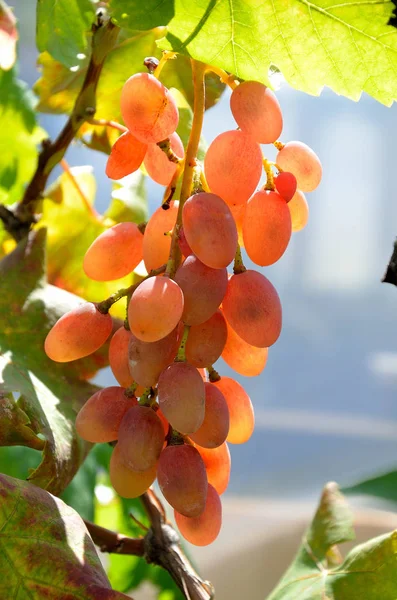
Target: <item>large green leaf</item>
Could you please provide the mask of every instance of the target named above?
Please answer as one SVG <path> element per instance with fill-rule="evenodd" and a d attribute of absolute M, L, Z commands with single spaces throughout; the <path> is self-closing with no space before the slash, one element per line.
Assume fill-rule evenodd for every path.
<path fill-rule="evenodd" d="M 96 372 L 98 360 L 95 356 L 68 364 L 58 364 L 48 359 L 43 350 L 44 339 L 50 328 L 62 314 L 81 303 L 81 299 L 65 291 L 47 284 L 45 277 L 45 229 L 32 233 L 0 262 L 0 277 L 2 288 L 0 299 L 0 391 L 6 399 L 8 409 L 1 412 L 0 425 L 5 434 L 0 436 L 0 444 L 10 444 L 10 432 L 16 424 L 19 442 L 34 448 L 39 448 L 38 433 L 46 441 L 40 466 L 29 476 L 32 482 L 57 494 L 65 488 L 78 469 L 88 449 L 77 435 L 74 426 L 76 411 L 97 388 L 82 380 L 82 376 Z M 20 394 L 19 401 L 9 394 L 13 392 Z"/>
<path fill-rule="evenodd" d="M 33 108 L 33 97 L 25 84 L 16 79 L 14 70 L 6 71 L 0 71 L 0 128 L 1 132 L 0 141 L 0 203 L 13 203 L 21 198 L 24 186 L 33 173 L 37 160 L 37 145 L 44 136 L 44 132 L 37 126 L 35 114 Z"/>
<path fill-rule="evenodd" d="M 332 483 L 325 487 L 318 509 L 313 521 L 305 535 L 301 546 L 292 564 L 267 600 L 397 600 L 397 580 L 395 575 L 397 566 L 397 531 L 371 540 L 354 548 L 343 561 L 339 557 L 335 545 L 353 539 L 354 535 L 351 514 L 336 485 Z"/>
<path fill-rule="evenodd" d="M 166 37 L 160 44 L 162 48 L 184 53 L 196 59 L 222 68 L 244 79 L 254 79 L 269 84 L 269 68 L 273 65 L 279 68 L 288 82 L 294 87 L 311 94 L 319 94 L 324 85 L 328 86 L 338 93 L 358 101 L 363 90 L 384 104 L 390 105 L 397 97 L 397 29 L 387 24 L 395 8 L 392 1 L 347 0 L 343 2 L 331 2 L 327 0 L 267 0 L 260 2 L 253 0 L 174 0 L 174 18 L 169 22 Z M 159 6 L 157 17 L 162 13 L 167 18 L 166 2 Z"/>
<path fill-rule="evenodd" d="M 342 491 L 347 494 L 356 495 L 367 495 L 384 499 L 392 502 L 397 503 L 397 471 L 391 471 L 357 483 L 348 487 L 344 487 Z"/>
<path fill-rule="evenodd" d="M 83 522 L 76 512 L 59 499 L 31 484 L 0 474 L 0 495 L 1 499 L 0 518 L 0 594 L 2 598 L 41 600 L 45 598 L 55 600 L 127 600 L 127 596 L 112 590 L 104 572 L 92 541 Z"/>
<path fill-rule="evenodd" d="M 109 4 L 109 8 L 113 20 L 121 27 L 138 30 L 147 30 L 159 26 L 165 26 L 174 15 L 174 4 L 173 0 L 147 0 L 144 2 L 131 2 L 131 0 L 110 0 Z"/>
<path fill-rule="evenodd" d="M 82 55 L 87 51 L 87 35 L 95 18 L 95 10 L 94 3 L 90 0 L 38 0 L 37 7 L 37 47 L 41 52 L 46 51 L 57 60 L 67 67 L 72 68 L 79 64 Z"/>

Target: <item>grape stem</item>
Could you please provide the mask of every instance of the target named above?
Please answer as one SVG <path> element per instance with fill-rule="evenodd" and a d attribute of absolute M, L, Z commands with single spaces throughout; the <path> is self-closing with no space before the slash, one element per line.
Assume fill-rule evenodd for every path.
<path fill-rule="evenodd" d="M 69 165 L 65 159 L 61 159 L 60 163 L 62 168 L 74 187 L 81 199 L 83 204 L 87 210 L 89 214 L 93 216 L 95 220 L 98 220 L 99 215 L 93 207 L 89 202 L 81 187 L 76 179 L 73 174 Z"/>
<path fill-rule="evenodd" d="M 185 324 L 181 341 L 175 360 L 177 362 L 185 362 L 186 360 L 186 345 L 190 329 L 190 326 Z"/>
<path fill-rule="evenodd" d="M 176 164 L 179 164 L 183 162 L 183 159 L 177 156 L 170 146 L 170 140 L 171 139 L 167 138 L 166 139 L 161 141 L 157 143 L 157 145 L 166 155 L 169 161 Z"/>
<path fill-rule="evenodd" d="M 168 51 L 163 51 L 162 57 L 158 65 L 154 71 L 153 74 L 158 80 L 159 78 L 162 70 L 168 60 L 177 58 L 177 54 L 176 52 Z"/>
<path fill-rule="evenodd" d="M 113 128 L 123 133 L 127 132 L 128 128 L 121 124 L 117 122 L 112 120 L 102 119 L 89 118 L 88 117 L 87 122 L 93 125 L 99 126 L 103 126 Z"/>
<path fill-rule="evenodd" d="M 98 311 L 106 315 L 113 304 L 114 304 L 124 297 L 132 295 L 134 291 L 138 288 L 141 283 L 151 277 L 164 273 L 166 269 L 166 265 L 162 265 L 162 266 L 158 268 L 153 270 L 145 277 L 138 282 L 132 285 L 127 288 L 123 288 L 119 290 L 106 299 L 96 304 L 96 307 Z"/>
<path fill-rule="evenodd" d="M 217 371 L 211 366 L 209 367 L 208 368 L 208 373 L 209 381 L 213 383 L 220 380 L 221 378 L 221 377 Z"/>
<path fill-rule="evenodd" d="M 166 273 L 169 277 L 173 277 L 181 261 L 181 253 L 178 242 L 179 233 L 182 223 L 182 213 L 184 205 L 191 193 L 193 177 L 193 171 L 196 164 L 196 158 L 199 146 L 204 116 L 205 106 L 205 83 L 204 79 L 207 66 L 203 63 L 191 59 L 194 91 L 194 109 L 192 126 L 186 152 L 183 176 L 177 218 L 173 231 L 169 258 L 167 264 Z"/>
<path fill-rule="evenodd" d="M 264 157 L 262 157 L 263 166 L 266 173 L 267 180 L 264 189 L 274 191 L 275 187 L 274 180 L 273 172 L 271 167 L 271 163 Z"/>
<path fill-rule="evenodd" d="M 218 67 L 211 65 L 207 65 L 206 72 L 212 72 L 219 76 L 221 82 L 229 86 L 232 90 L 236 88 L 238 84 L 234 75 L 228 73 L 222 69 Z"/>
<path fill-rule="evenodd" d="M 284 145 L 281 141 L 277 141 L 272 144 L 279 150 L 279 151 L 283 149 L 285 145 L 285 143 Z"/>
<path fill-rule="evenodd" d="M 235 255 L 233 271 L 235 275 L 237 275 L 245 272 L 246 271 L 246 267 L 244 265 L 242 257 L 241 249 L 239 244 L 237 244 L 236 254 Z"/>

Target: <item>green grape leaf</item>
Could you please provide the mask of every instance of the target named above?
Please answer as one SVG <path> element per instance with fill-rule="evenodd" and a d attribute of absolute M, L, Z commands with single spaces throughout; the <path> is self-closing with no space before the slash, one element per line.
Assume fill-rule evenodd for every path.
<path fill-rule="evenodd" d="M 0 0 L 0 69 L 7 70 L 11 69 L 15 63 L 16 59 L 16 45 L 18 38 L 18 32 L 16 26 L 16 19 L 12 11 L 3 0 Z"/>
<path fill-rule="evenodd" d="M 104 216 L 113 220 L 113 221 L 120 222 L 132 221 L 138 224 L 148 220 L 148 203 L 146 185 L 146 176 L 139 170 L 124 178 L 119 182 L 115 182 L 113 187 L 111 203 Z"/>
<path fill-rule="evenodd" d="M 91 166 L 73 167 L 69 172 L 63 173 L 46 192 L 46 196 L 43 202 L 43 213 L 38 227 L 47 227 L 48 235 L 47 247 L 48 259 L 48 281 L 87 300 L 97 302 L 106 298 L 119 289 L 130 286 L 132 280 L 132 275 L 111 282 L 100 282 L 94 281 L 86 276 L 83 270 L 83 258 L 89 246 L 109 225 L 114 225 L 113 220 L 105 225 L 103 218 L 92 210 L 96 192 L 96 183 Z M 111 314 L 124 320 L 125 316 L 125 302 L 121 301 L 112 307 Z"/>
<path fill-rule="evenodd" d="M 168 25 L 166 38 L 159 43 L 161 48 L 182 53 L 204 62 L 224 69 L 240 78 L 258 80 L 269 85 L 269 70 L 273 64 L 279 68 L 290 85 L 307 93 L 318 95 L 324 86 L 328 86 L 336 92 L 357 101 L 363 91 L 384 104 L 391 105 L 397 97 L 397 29 L 388 24 L 395 7 L 392 1 L 347 0 L 343 2 L 331 3 L 327 0 L 274 0 L 266 2 L 256 2 L 252 0 L 174 0 L 174 16 Z"/>
<path fill-rule="evenodd" d="M 75 68 L 84 56 L 87 49 L 87 34 L 90 30 L 95 17 L 95 10 L 94 3 L 90 0 L 44 0 L 38 0 L 37 7 L 37 33 L 36 40 L 39 51 L 46 51 L 58 61 L 68 68 Z"/>
<path fill-rule="evenodd" d="M 47 283 L 45 275 L 45 229 L 33 232 L 0 262 L 0 279 L 2 283 L 2 293 L 0 297 L 0 391 L 7 404 L 0 417 L 0 444 L 11 444 L 11 430 L 15 425 L 19 443 L 38 449 L 41 439 L 45 442 L 40 465 L 28 476 L 32 482 L 56 494 L 60 493 L 68 484 L 83 461 L 89 447 L 77 436 L 74 426 L 76 411 L 98 388 L 81 379 L 95 373 L 98 367 L 98 357 L 94 356 L 67 364 L 54 363 L 46 356 L 43 348 L 44 340 L 49 330 L 60 316 L 83 301 L 79 298 Z M 16 393 L 21 396 L 17 401 L 11 393 Z"/>
<path fill-rule="evenodd" d="M 87 600 L 127 600 L 127 596 L 112 590 L 101 564 L 94 545 L 80 516 L 62 501 L 49 493 L 31 484 L 0 474 L 1 509 L 0 514 L 1 539 L 0 544 L 0 597 L 5 598 L 40 600 L 44 598 L 51 598 L 59 600 Z"/>
<path fill-rule="evenodd" d="M 174 15 L 174 2 L 169 0 L 148 0 L 144 3 L 138 2 L 131 2 L 131 0 L 110 0 L 109 4 L 109 8 L 113 20 L 121 27 L 136 30 L 146 30 L 166 25 Z"/>
<path fill-rule="evenodd" d="M 15 78 L 14 70 L 0 71 L 0 128 L 2 132 L 0 139 L 0 203 L 10 204 L 20 199 L 23 193 L 24 185 L 33 174 L 37 161 L 37 144 L 45 137 L 42 129 L 38 127 L 33 107 L 33 97 L 25 84 Z"/>
<path fill-rule="evenodd" d="M 351 486 L 345 487 L 342 489 L 343 493 L 350 495 L 367 495 L 384 499 L 397 504 L 397 471 L 390 471 L 390 472 L 382 474 L 366 480 L 357 483 Z"/>
<path fill-rule="evenodd" d="M 397 581 L 395 575 L 397 564 L 397 532 L 384 535 L 357 546 L 342 560 L 335 545 L 354 539 L 352 516 L 344 498 L 335 483 L 329 483 L 324 489 L 317 512 L 303 539 L 302 544 L 293 562 L 273 592 L 266 600 L 348 600 L 362 598 L 366 600 L 395 600 L 397 596 Z"/>

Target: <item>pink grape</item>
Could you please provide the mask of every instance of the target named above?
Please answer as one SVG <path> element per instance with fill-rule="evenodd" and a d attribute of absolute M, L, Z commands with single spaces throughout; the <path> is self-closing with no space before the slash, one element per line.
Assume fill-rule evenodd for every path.
<path fill-rule="evenodd" d="M 229 432 L 229 412 L 228 405 L 224 396 L 213 384 L 208 382 L 204 384 L 205 388 L 205 415 L 203 423 L 195 433 L 190 436 L 194 443 L 207 448 L 213 448 L 218 447 L 225 442 Z"/>
<path fill-rule="evenodd" d="M 136 471 L 146 471 L 154 466 L 157 462 L 164 443 L 164 430 L 162 422 L 153 409 L 149 407 L 137 405 L 131 408 L 126 412 L 121 421 L 118 433 L 118 446 L 120 451 L 121 459 L 127 468 Z"/>
<path fill-rule="evenodd" d="M 148 147 L 147 144 L 134 137 L 128 130 L 120 136 L 113 145 L 106 166 L 106 175 L 111 179 L 118 180 L 138 170 L 144 159 Z"/>
<path fill-rule="evenodd" d="M 203 323 L 191 327 L 186 344 L 186 358 L 189 363 L 198 368 L 205 368 L 215 363 L 220 356 L 225 346 L 227 337 L 227 324 L 220 310 L 217 310 L 208 320 Z"/>
<path fill-rule="evenodd" d="M 210 384 L 215 386 L 222 394 L 227 404 L 229 412 L 229 431 L 227 437 L 228 442 L 236 444 L 242 444 L 249 440 L 253 432 L 255 423 L 253 407 L 250 398 L 243 388 L 238 382 L 231 378 L 222 376 L 220 380 Z"/>
<path fill-rule="evenodd" d="M 218 447 L 211 449 L 204 448 L 199 446 L 195 446 L 199 453 L 204 463 L 209 484 L 210 484 L 215 488 L 219 495 L 222 495 L 226 490 L 229 484 L 231 467 L 231 457 L 227 442 Z"/>
<path fill-rule="evenodd" d="M 274 93 L 262 83 L 255 81 L 245 81 L 236 87 L 231 94 L 230 103 L 231 110 L 234 117 L 241 130 L 248 134 L 257 142 L 263 144 L 273 143 L 280 137 L 283 126 L 283 120 L 280 106 Z"/>
<path fill-rule="evenodd" d="M 118 494 L 125 498 L 135 498 L 140 496 L 147 491 L 150 486 L 152 485 L 156 477 L 157 465 L 155 465 L 146 471 L 142 472 L 133 471 L 125 466 L 121 458 L 120 448 L 117 443 L 113 450 L 110 462 L 109 471 L 110 480 L 113 487 Z"/>
<path fill-rule="evenodd" d="M 171 237 L 169 233 L 174 227 L 176 221 L 179 203 L 172 201 L 168 210 L 159 207 L 153 214 L 149 220 L 145 230 L 143 244 L 143 257 L 146 268 L 148 272 L 161 266 L 167 262 L 170 250 L 171 242 Z"/>
<path fill-rule="evenodd" d="M 294 195 L 297 189 L 297 183 L 295 175 L 287 171 L 283 171 L 278 174 L 274 179 L 275 186 L 277 191 L 286 202 L 290 201 Z"/>
<path fill-rule="evenodd" d="M 220 498 L 216 490 L 208 483 L 207 498 L 204 511 L 199 517 L 188 518 L 182 515 L 176 511 L 174 511 L 175 520 L 180 532 L 185 539 L 196 546 L 205 546 L 211 544 L 218 537 L 222 523 L 222 507 Z"/>
<path fill-rule="evenodd" d="M 287 204 L 290 212 L 292 224 L 292 231 L 295 232 L 302 230 L 306 225 L 308 221 L 309 215 L 309 208 L 304 194 L 298 189 L 291 201 Z"/>
<path fill-rule="evenodd" d="M 222 357 L 229 367 L 238 373 L 245 376 L 252 377 L 260 374 L 266 366 L 268 355 L 268 348 L 260 348 L 250 345 L 239 336 L 227 322 L 227 338 L 226 343 L 222 352 Z"/>
<path fill-rule="evenodd" d="M 123 387 L 128 387 L 134 383 L 134 381 L 129 369 L 128 360 L 128 348 L 131 337 L 131 333 L 123 327 L 120 327 L 112 336 L 109 347 L 109 366 L 110 366 L 114 376 L 118 382 Z"/>
<path fill-rule="evenodd" d="M 169 160 L 165 152 L 156 144 L 149 144 L 147 150 L 144 160 L 144 164 L 149 176 L 156 182 L 164 186 L 168 186 L 174 175 L 177 167 L 176 163 Z M 170 143 L 170 147 L 177 156 L 182 159 L 184 156 L 184 150 L 182 142 L 178 134 L 175 132 L 169 136 Z"/>
<path fill-rule="evenodd" d="M 315 190 L 318 186 L 322 177 L 322 167 L 319 159 L 312 149 L 302 142 L 294 141 L 286 143 L 276 156 L 276 163 L 285 171 L 289 171 L 295 175 L 297 182 L 297 187 L 301 190 L 307 192 Z"/>

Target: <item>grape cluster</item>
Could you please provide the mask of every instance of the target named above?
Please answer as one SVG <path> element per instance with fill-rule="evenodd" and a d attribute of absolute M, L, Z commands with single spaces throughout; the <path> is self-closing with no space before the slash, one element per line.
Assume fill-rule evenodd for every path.
<path fill-rule="evenodd" d="M 119 384 L 96 392 L 77 414 L 76 427 L 81 437 L 93 443 L 112 442 L 114 446 L 110 466 L 111 483 L 119 494 L 130 499 L 144 493 L 156 478 L 163 494 L 174 509 L 176 522 L 183 536 L 196 545 L 210 544 L 217 536 L 222 522 L 220 496 L 228 486 L 231 462 L 227 443 L 246 443 L 255 428 L 252 402 L 242 386 L 232 378 L 219 376 L 212 366 L 220 356 L 240 375 L 257 376 L 267 364 L 268 348 L 276 342 L 281 332 L 282 316 L 280 299 L 273 285 L 262 273 L 244 267 L 239 246 L 244 246 L 252 262 L 265 267 L 278 261 L 287 248 L 292 232 L 303 228 L 309 212 L 303 192 L 314 190 L 321 180 L 321 165 L 316 155 L 301 142 L 279 143 L 283 122 L 279 104 L 273 92 L 259 82 L 249 81 L 234 85 L 230 105 L 239 129 L 220 134 L 208 148 L 199 182 L 183 205 L 170 199 L 156 210 L 144 229 L 132 223 L 116 224 L 97 238 L 87 251 L 83 263 L 84 272 L 95 281 L 114 280 L 131 273 L 143 259 L 148 276 L 130 290 L 126 323 L 112 335 L 109 348 L 109 364 Z M 153 74 L 138 73 L 129 79 L 121 92 L 121 111 L 128 130 L 115 142 L 107 164 L 107 175 L 115 180 L 137 170 L 143 162 L 152 179 L 168 187 L 183 162 L 184 148 L 176 132 L 178 111 L 172 95 Z M 51 359 L 62 362 L 78 359 L 96 351 L 108 338 L 112 329 L 109 305 L 86 303 L 61 317 L 47 336 L 44 348 Z M 263 158 L 260 144 L 271 143 L 279 149 L 275 164 Z M 168 268 L 177 244 L 176 269 Z M 264 167 L 267 183 L 258 190 Z M 228 275 L 227 269 L 234 259 L 234 274 Z"/>

